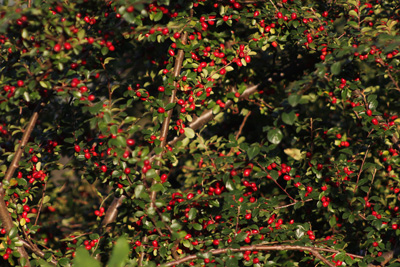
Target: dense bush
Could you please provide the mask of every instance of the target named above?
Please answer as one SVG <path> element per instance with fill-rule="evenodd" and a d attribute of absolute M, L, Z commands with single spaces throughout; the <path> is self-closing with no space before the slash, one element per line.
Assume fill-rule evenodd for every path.
<path fill-rule="evenodd" d="M 28 0 L 2 5 L 0 25 L 1 72 L 0 83 L 0 175 L 2 182 L 0 193 L 0 218 L 2 222 L 0 253 L 4 264 L 27 266 L 59 265 L 92 266 L 154 266 L 161 263 L 167 266 L 398 266 L 399 216 L 399 117 L 399 2 L 394 0 L 348 0 L 326 1 L 292 0 L 246 1 L 99 1 L 91 0 L 59 1 Z"/>

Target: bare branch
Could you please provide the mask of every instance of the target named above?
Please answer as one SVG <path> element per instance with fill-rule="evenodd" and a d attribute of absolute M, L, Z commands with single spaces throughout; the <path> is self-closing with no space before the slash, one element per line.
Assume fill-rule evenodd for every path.
<path fill-rule="evenodd" d="M 229 251 L 234 252 L 257 251 L 286 251 L 290 250 L 297 251 L 307 251 L 312 253 L 315 257 L 319 259 L 323 262 L 330 267 L 334 267 L 335 265 L 327 259 L 320 254 L 319 251 L 324 251 L 336 253 L 339 253 L 340 251 L 331 250 L 322 248 L 305 246 L 287 245 L 253 245 L 251 246 L 244 246 L 236 249 L 232 248 L 217 249 L 209 251 L 212 255 L 226 254 Z M 172 266 L 184 263 L 185 262 L 197 259 L 197 255 L 189 255 L 178 260 L 170 262 L 165 264 L 165 266 Z"/>

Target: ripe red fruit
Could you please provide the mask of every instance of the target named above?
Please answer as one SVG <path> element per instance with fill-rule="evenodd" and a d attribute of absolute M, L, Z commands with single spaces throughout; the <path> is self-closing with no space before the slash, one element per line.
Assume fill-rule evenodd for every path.
<path fill-rule="evenodd" d="M 126 144 L 129 146 L 133 146 L 135 144 L 135 140 L 131 139 L 127 139 Z"/>
<path fill-rule="evenodd" d="M 375 243 L 374 241 L 372 245 L 374 246 L 372 247 L 376 247 L 380 244 L 379 243 L 375 241 Z"/>
<path fill-rule="evenodd" d="M 291 19 L 294 20 L 297 18 L 297 14 L 296 13 L 292 13 L 291 15 Z"/>
<path fill-rule="evenodd" d="M 56 44 L 53 49 L 55 52 L 59 52 L 61 49 L 61 45 L 60 44 Z"/>
<path fill-rule="evenodd" d="M 88 100 L 90 101 L 94 101 L 95 100 L 95 96 L 91 94 L 91 95 L 88 96 Z"/>
<path fill-rule="evenodd" d="M 189 193 L 187 196 L 188 201 L 189 200 L 193 198 L 194 196 L 194 194 L 193 193 Z"/>
<path fill-rule="evenodd" d="M 368 116 L 372 116 L 372 110 L 368 109 L 366 113 Z"/>
<path fill-rule="evenodd" d="M 70 50 L 72 47 L 70 43 L 66 42 L 65 44 L 64 42 L 64 47 L 66 50 Z"/>
<path fill-rule="evenodd" d="M 32 162 L 37 163 L 38 162 L 38 158 L 35 156 L 34 156 L 31 158 Z"/>
<path fill-rule="evenodd" d="M 152 244 L 154 247 L 158 247 L 158 241 L 156 240 L 155 239 L 152 243 Z"/>
<path fill-rule="evenodd" d="M 166 110 L 162 107 L 159 107 L 157 111 L 159 112 L 157 113 L 164 113 L 165 111 Z"/>
<path fill-rule="evenodd" d="M 21 80 L 18 80 L 17 83 L 18 87 L 22 87 L 24 84 L 25 83 Z"/>
<path fill-rule="evenodd" d="M 246 177 L 250 176 L 251 170 L 252 169 L 245 169 L 243 173 L 244 177 Z"/>
<path fill-rule="evenodd" d="M 181 35 L 179 32 L 175 32 L 177 33 L 174 33 L 173 37 L 176 39 L 179 39 Z"/>
<path fill-rule="evenodd" d="M 245 216 L 246 221 L 247 220 L 250 220 L 252 216 L 251 213 L 247 213 Z"/>
<path fill-rule="evenodd" d="M 75 145 L 74 148 L 74 149 L 78 154 L 81 150 L 81 149 L 79 145 Z"/>
<path fill-rule="evenodd" d="M 132 13 L 134 11 L 134 7 L 132 6 L 130 6 L 126 8 L 126 10 L 128 13 Z"/>
<path fill-rule="evenodd" d="M 276 48 L 278 45 L 279 44 L 275 41 L 274 40 L 271 44 L 272 46 Z"/>
<path fill-rule="evenodd" d="M 377 125 L 379 124 L 378 120 L 375 118 L 373 119 L 372 120 L 372 124 Z"/>
<path fill-rule="evenodd" d="M 220 195 L 222 192 L 221 188 L 217 187 L 214 192 L 216 195 Z"/>
<path fill-rule="evenodd" d="M 220 241 L 216 239 L 214 241 L 213 239 L 213 244 L 216 246 L 218 246 Z"/>
<path fill-rule="evenodd" d="M 323 17 L 327 17 L 328 16 L 328 12 L 326 11 L 325 10 L 322 14 Z"/>
<path fill-rule="evenodd" d="M 107 167 L 104 165 L 103 165 L 100 167 L 101 171 L 105 173 L 107 171 Z"/>

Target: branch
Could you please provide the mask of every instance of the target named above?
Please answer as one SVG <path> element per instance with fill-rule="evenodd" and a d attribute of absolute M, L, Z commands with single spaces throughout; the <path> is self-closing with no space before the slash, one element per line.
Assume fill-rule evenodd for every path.
<path fill-rule="evenodd" d="M 20 240 L 25 248 L 26 248 L 30 250 L 38 256 L 44 259 L 45 259 L 45 253 L 41 250 L 34 244 L 32 242 L 28 242 L 25 240 Z M 52 265 L 57 266 L 58 262 L 52 257 L 50 262 L 51 262 Z M 25 237 L 27 238 L 26 235 Z M 24 233 L 25 235 L 25 232 Z"/>
<path fill-rule="evenodd" d="M 167 139 L 169 128 L 171 118 L 173 113 L 173 108 L 167 111 L 167 115 L 164 119 L 161 129 L 160 138 L 161 142 L 159 147 L 163 150 L 158 154 L 158 158 L 154 164 L 158 167 L 155 174 L 160 175 L 160 172 L 162 163 L 161 159 L 163 152 L 164 154 L 164 149 L 167 143 Z M 185 54 L 184 49 L 179 49 L 175 62 L 173 76 L 175 78 L 179 77 L 182 67 L 183 61 Z M 173 84 L 174 85 L 174 89 L 168 101 L 168 104 L 174 103 L 176 98 L 177 90 L 177 83 L 175 80 Z M 150 208 L 155 208 L 155 204 L 157 193 L 156 191 L 150 191 Z M 182 44 L 186 44 L 188 36 L 187 30 L 183 35 L 181 39 Z M 146 253 L 142 252 L 138 262 L 138 266 L 142 266 L 143 260 Z M 148 242 L 148 237 L 144 236 L 142 240 L 144 244 Z M 153 178 L 152 186 L 158 182 Z M 173 251 L 174 255 L 174 248 Z"/>
<path fill-rule="evenodd" d="M 369 145 L 365 153 L 365 155 L 362 161 L 362 162 L 359 172 L 357 176 L 357 179 L 355 187 L 353 191 L 354 194 L 357 191 L 359 179 L 363 170 L 363 167 L 365 163 L 367 156 L 369 152 L 369 149 L 370 145 Z"/>
<path fill-rule="evenodd" d="M 240 124 L 239 130 L 235 137 L 236 140 L 238 140 L 238 139 L 241 134 L 245 124 L 247 120 L 251 114 L 252 113 L 250 110 L 244 118 L 241 125 Z"/>
<path fill-rule="evenodd" d="M 126 199 L 126 195 L 122 195 L 118 198 L 114 198 L 113 202 L 110 205 L 107 210 L 104 218 L 101 224 L 105 227 L 109 224 L 115 221 L 116 218 L 118 213 L 118 209 L 122 204 L 122 202 Z"/>
<path fill-rule="evenodd" d="M 203 114 L 199 117 L 195 118 L 190 124 L 189 122 L 189 127 L 194 130 L 196 130 L 200 128 L 210 121 L 214 119 L 215 115 L 213 113 L 212 109 L 203 112 Z M 256 92 L 256 91 L 260 85 L 261 84 L 257 84 L 255 85 L 249 86 L 242 94 L 239 98 L 239 100 L 241 100 L 245 99 Z M 185 138 L 184 134 L 176 137 L 167 144 L 171 146 L 173 145 L 177 142 Z M 224 110 L 227 110 L 234 103 L 232 100 L 228 100 L 225 104 Z"/>
<path fill-rule="evenodd" d="M 2 225 L 6 230 L 8 233 L 14 226 L 13 221 L 11 216 L 7 208 L 6 204 L 4 200 L 4 191 L 3 189 L 1 193 L 0 191 L 0 219 L 2 223 Z M 17 251 L 20 253 L 21 257 L 19 260 L 21 263 L 21 259 L 26 259 L 26 261 L 25 266 L 26 266 L 30 267 L 31 265 L 29 261 L 29 256 L 23 246 L 19 246 L 21 247 L 16 247 Z M 0 183 L 1 188 L 2 187 L 2 183 Z M 18 235 L 17 236 L 19 239 Z"/>
<path fill-rule="evenodd" d="M 233 252 L 257 251 L 285 251 L 289 250 L 300 251 L 307 251 L 311 252 L 314 256 L 324 262 L 327 266 L 331 267 L 335 267 L 335 265 L 327 259 L 322 256 L 318 251 L 326 251 L 326 249 L 315 247 L 304 246 L 288 245 L 275 245 L 271 246 L 265 245 L 253 245 L 251 246 L 244 246 L 236 249 L 232 248 L 217 249 L 209 251 L 212 255 L 226 254 L 228 251 Z M 189 255 L 178 260 L 167 263 L 163 266 L 172 266 L 180 264 L 189 261 L 197 259 L 199 257 L 196 255 Z M 327 250 L 331 252 L 339 253 L 341 251 Z"/>
<path fill-rule="evenodd" d="M 16 170 L 19 166 L 19 162 L 25 147 L 28 142 L 37 120 L 39 115 L 40 111 L 44 105 L 44 102 L 40 101 L 36 107 L 24 131 L 24 133 L 16 151 L 15 152 L 13 159 L 10 165 L 7 170 L 6 174 L 3 180 L 9 182 L 13 176 Z M 0 219 L 4 228 L 9 233 L 14 226 L 13 220 L 10 213 L 4 200 L 5 192 L 3 183 L 0 183 Z M 29 260 L 29 256 L 24 247 L 17 247 L 17 251 L 21 254 L 20 262 L 23 257 L 26 261 L 26 266 L 31 266 Z"/>
<path fill-rule="evenodd" d="M 44 102 L 40 102 L 36 107 L 25 130 L 19 145 L 18 146 L 17 150 L 16 150 L 12 161 L 3 179 L 6 181 L 10 181 L 16 170 L 19 166 L 19 162 L 21 158 L 24 149 L 28 141 L 33 130 L 39 115 L 40 110 L 41 110 L 44 105 Z"/>

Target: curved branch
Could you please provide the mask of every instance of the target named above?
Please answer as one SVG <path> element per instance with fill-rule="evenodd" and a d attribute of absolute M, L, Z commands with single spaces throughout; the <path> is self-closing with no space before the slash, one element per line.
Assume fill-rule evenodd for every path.
<path fill-rule="evenodd" d="M 24 149 L 26 145 L 35 126 L 37 120 L 39 116 L 39 113 L 43 106 L 44 106 L 44 102 L 40 102 L 36 107 L 24 131 L 24 133 L 16 151 L 15 152 L 13 159 L 3 179 L 7 181 L 10 181 L 16 170 L 19 166 L 19 162 L 21 158 Z"/>
<path fill-rule="evenodd" d="M 215 115 L 212 109 L 203 112 L 203 114 L 199 117 L 195 118 L 190 124 L 189 122 L 189 127 L 194 130 L 196 130 L 200 128 L 210 121 L 214 119 Z M 239 98 L 241 100 L 248 98 L 250 95 L 254 94 L 260 85 L 261 84 L 257 84 L 255 85 L 249 86 L 242 94 Z M 171 146 L 173 145 L 177 142 L 180 141 L 185 138 L 185 135 L 181 135 L 176 137 L 167 144 Z M 232 100 L 228 100 L 225 104 L 224 110 L 226 110 L 232 106 L 234 102 Z"/>
<path fill-rule="evenodd" d="M 25 129 L 21 140 L 16 150 L 12 161 L 10 165 L 7 170 L 6 174 L 3 180 L 9 182 L 13 176 L 16 170 L 19 166 L 19 162 L 22 156 L 22 154 L 27 143 L 35 126 L 41 110 L 44 105 L 44 102 L 40 101 L 36 107 Z M 9 233 L 14 226 L 13 220 L 7 208 L 7 206 L 4 200 L 5 195 L 5 191 L 3 187 L 3 183 L 0 183 L 0 219 L 4 228 Z M 31 266 L 29 260 L 29 256 L 24 247 L 17 247 L 17 250 L 21 255 L 20 261 L 23 257 L 26 261 L 26 266 Z"/>
<path fill-rule="evenodd" d="M 105 216 L 101 224 L 104 228 L 105 227 L 109 224 L 115 221 L 116 218 L 118 213 L 118 209 L 122 204 L 126 197 L 125 195 L 121 195 L 119 198 L 115 198 L 108 208 L 105 214 Z"/>
<path fill-rule="evenodd" d="M 325 251 L 330 252 L 339 253 L 340 251 L 331 250 L 322 248 L 305 246 L 287 245 L 271 245 L 273 246 L 265 245 L 253 245 L 251 246 L 244 246 L 237 249 L 231 248 L 216 249 L 209 251 L 212 255 L 216 255 L 223 254 L 227 253 L 229 251 L 234 252 L 257 251 L 285 251 L 289 250 L 298 251 L 308 251 L 323 262 L 330 267 L 335 267 L 335 264 L 334 264 L 320 254 L 319 251 Z M 199 257 L 196 255 L 189 255 L 178 260 L 166 263 L 164 266 L 171 266 L 180 264 L 188 261 L 197 259 Z M 360 258 L 360 256 L 357 257 Z"/>
<path fill-rule="evenodd" d="M 20 240 L 25 248 L 29 249 L 30 250 L 38 256 L 44 259 L 45 259 L 45 253 L 41 250 L 34 244 L 30 244 L 26 241 L 24 240 Z M 52 265 L 57 266 L 58 262 L 54 259 L 52 258 L 50 262 Z"/>

